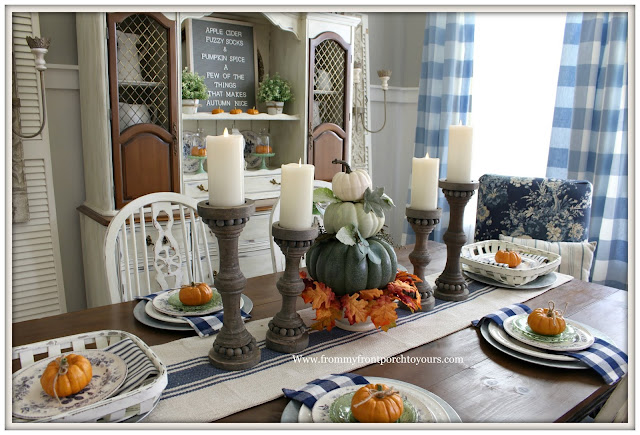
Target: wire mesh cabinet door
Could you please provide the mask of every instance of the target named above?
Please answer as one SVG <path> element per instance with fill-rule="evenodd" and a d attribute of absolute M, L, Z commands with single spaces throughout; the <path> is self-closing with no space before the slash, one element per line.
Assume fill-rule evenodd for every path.
<path fill-rule="evenodd" d="M 351 118 L 351 86 L 352 46 L 336 33 L 332 32 L 325 32 L 310 40 L 309 69 L 309 118 L 308 162 L 315 165 L 315 177 L 319 180 L 331 181 L 334 174 L 342 170 L 342 166 L 330 163 L 335 159 L 348 161 L 350 157 L 349 135 Z"/>
<path fill-rule="evenodd" d="M 112 149 L 116 208 L 121 208 L 132 200 L 149 193 L 171 191 L 180 192 L 179 157 L 177 135 L 179 113 L 178 109 L 177 74 L 176 23 L 160 13 L 107 13 Z"/>

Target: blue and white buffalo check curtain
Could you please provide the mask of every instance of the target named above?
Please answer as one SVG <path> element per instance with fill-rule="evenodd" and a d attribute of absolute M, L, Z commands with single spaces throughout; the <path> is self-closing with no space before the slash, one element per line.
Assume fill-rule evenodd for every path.
<path fill-rule="evenodd" d="M 598 242 L 594 263 L 592 267 L 592 281 L 601 284 L 626 289 L 627 284 L 628 242 L 628 108 L 627 86 L 628 80 L 627 52 L 628 18 L 626 13 L 569 13 L 567 17 L 548 162 L 547 176 L 557 178 L 586 179 L 594 185 L 589 240 Z"/>
<path fill-rule="evenodd" d="M 440 158 L 440 179 L 446 175 L 448 142 L 448 129 L 450 125 L 468 124 L 468 117 L 471 111 L 471 82 L 473 67 L 473 53 L 475 14 L 469 13 L 427 13 L 419 90 L 417 123 L 414 156 L 423 158 L 428 151 L 430 157 Z M 433 231 L 431 238 L 442 242 L 442 236 L 448 226 L 449 214 L 449 207 L 441 191 L 439 190 L 438 206 L 443 209 L 442 221 Z M 403 230 L 403 237 L 408 245 L 415 242 L 415 235 L 405 220 Z M 409 203 L 411 193 L 409 188 L 407 203 Z"/>

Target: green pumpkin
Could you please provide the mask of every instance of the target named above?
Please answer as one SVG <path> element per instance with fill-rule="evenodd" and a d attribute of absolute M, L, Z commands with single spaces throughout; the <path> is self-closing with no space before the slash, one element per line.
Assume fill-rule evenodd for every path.
<path fill-rule="evenodd" d="M 312 279 L 321 282 L 330 287 L 337 296 L 354 293 L 363 290 L 384 287 L 395 278 L 397 271 L 397 258 L 393 247 L 383 240 L 376 238 L 368 238 L 369 247 L 381 260 L 380 264 L 375 264 L 368 256 L 361 260 L 359 258 L 357 245 L 352 246 L 346 245 L 334 238 L 330 238 L 321 241 L 317 241 L 312 245 L 307 254 L 306 261 L 308 272 Z"/>
<path fill-rule="evenodd" d="M 350 224 L 358 229 L 363 238 L 367 239 L 377 234 L 382 228 L 385 222 L 385 216 L 379 217 L 373 212 L 366 213 L 362 202 L 352 203 L 354 202 L 340 202 L 330 204 L 326 209 L 323 220 L 326 233 L 334 234 L 338 232 L 342 227 Z"/>

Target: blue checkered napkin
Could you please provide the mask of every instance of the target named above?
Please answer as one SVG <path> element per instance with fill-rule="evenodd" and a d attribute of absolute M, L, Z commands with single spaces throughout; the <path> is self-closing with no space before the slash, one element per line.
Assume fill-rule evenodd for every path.
<path fill-rule="evenodd" d="M 283 388 L 282 390 L 285 396 L 291 399 L 301 402 L 310 409 L 312 409 L 317 400 L 318 400 L 327 393 L 335 389 L 355 385 L 366 385 L 370 383 L 366 378 L 355 374 L 346 373 L 339 375 L 334 374 L 311 381 L 299 390 L 294 390 Z"/>
<path fill-rule="evenodd" d="M 151 301 L 156 297 L 159 295 L 175 289 L 169 289 L 167 290 L 162 290 L 157 292 L 142 296 L 136 296 L 135 299 L 137 299 Z"/>
<path fill-rule="evenodd" d="M 223 312 L 221 311 L 212 315 L 202 316 L 185 316 L 181 318 L 186 320 L 198 334 L 201 337 L 206 337 L 220 330 L 223 325 Z M 251 319 L 250 315 L 241 310 L 241 316 L 243 320 Z"/>
<path fill-rule="evenodd" d="M 118 391 L 113 395 L 118 395 L 132 390 L 140 386 L 147 378 L 158 374 L 158 370 L 150 359 L 139 346 L 128 338 L 105 348 L 104 350 L 117 355 L 123 359 L 127 366 L 127 373 L 125 381 Z"/>
<path fill-rule="evenodd" d="M 628 372 L 628 355 L 612 344 L 599 338 L 596 338 L 594 344 L 587 349 L 577 352 L 565 352 L 565 354 L 572 356 L 580 360 L 601 375 L 606 382 L 610 385 L 614 384 Z"/>
<path fill-rule="evenodd" d="M 502 327 L 504 321 L 508 318 L 520 314 L 531 313 L 532 310 L 527 306 L 523 304 L 513 304 L 485 316 L 479 320 L 475 320 L 471 322 L 473 326 L 480 327 L 484 321 L 494 321 L 498 325 Z"/>

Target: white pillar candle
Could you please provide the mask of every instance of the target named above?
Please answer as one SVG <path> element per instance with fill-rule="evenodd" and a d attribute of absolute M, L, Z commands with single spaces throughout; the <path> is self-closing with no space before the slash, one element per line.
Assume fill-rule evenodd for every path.
<path fill-rule="evenodd" d="M 206 140 L 208 161 L 208 178 L 209 204 L 215 206 L 238 206 L 244 204 L 244 156 L 243 137 L 239 135 L 229 135 L 226 127 L 222 136 L 207 136 Z"/>
<path fill-rule="evenodd" d="M 473 134 L 473 130 L 471 126 L 457 125 L 451 125 L 449 129 L 448 154 L 447 171 L 446 180 L 452 182 L 467 183 L 471 181 L 472 142 Z"/>
<path fill-rule="evenodd" d="M 311 227 L 312 223 L 313 184 L 315 168 L 314 165 L 304 164 L 298 163 L 284 164 L 280 167 L 282 171 L 281 178 L 280 215 L 280 226 L 289 229 L 307 229 Z"/>
<path fill-rule="evenodd" d="M 418 210 L 437 210 L 438 183 L 439 179 L 439 158 L 429 158 L 428 152 L 424 158 L 413 158 L 412 165 L 411 188 L 411 197 L 410 208 Z"/>

